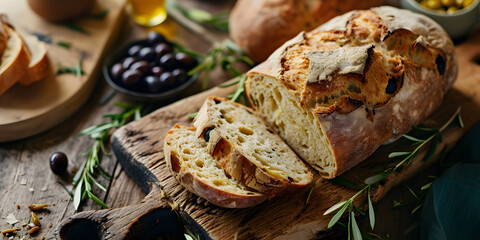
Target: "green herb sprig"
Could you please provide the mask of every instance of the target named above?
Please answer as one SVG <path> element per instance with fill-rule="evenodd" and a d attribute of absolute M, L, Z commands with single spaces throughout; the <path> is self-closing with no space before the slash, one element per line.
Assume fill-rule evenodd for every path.
<path fill-rule="evenodd" d="M 323 215 L 327 215 L 336 212 L 331 219 L 327 227 L 330 228 L 338 222 L 348 208 L 348 222 L 347 226 L 348 232 L 348 239 L 352 235 L 354 240 L 362 239 L 362 235 L 355 220 L 355 211 L 359 212 L 360 214 L 365 215 L 354 203 L 355 198 L 367 190 L 368 212 L 371 228 L 374 229 L 375 221 L 375 214 L 371 199 L 370 189 L 376 184 L 387 177 L 401 167 L 409 165 L 419 152 L 426 144 L 431 142 L 430 148 L 423 160 L 428 162 L 433 156 L 440 141 L 441 143 L 441 133 L 456 120 L 463 129 L 463 121 L 460 114 L 461 108 L 459 107 L 455 113 L 441 128 L 437 129 L 418 127 L 413 127 L 416 129 L 430 134 L 427 138 L 423 139 L 404 134 L 403 137 L 413 142 L 414 150 L 407 152 L 391 152 L 388 157 L 391 158 L 403 157 L 396 165 L 386 168 L 383 171 L 364 180 L 364 185 L 360 190 L 347 200 L 338 203 L 329 208 Z M 357 185 L 347 181 L 349 187 L 353 186 L 357 187 Z M 421 207 L 417 206 L 412 212 L 413 213 Z M 428 184 L 421 188 L 426 189 L 430 186 Z M 309 191 L 313 191 L 315 186 Z M 411 192 L 416 196 L 412 190 Z M 337 183 L 343 183 L 341 181 Z"/>
<path fill-rule="evenodd" d="M 229 13 L 224 13 L 212 14 L 203 10 L 193 8 L 189 9 L 185 8 L 178 4 L 174 1 L 168 1 L 169 8 L 172 8 L 177 10 L 184 16 L 192 21 L 211 27 L 222 32 L 228 33 L 229 29 L 228 21 Z"/>
<path fill-rule="evenodd" d="M 230 83 L 224 85 L 220 85 L 217 87 L 222 88 L 224 88 L 232 86 L 236 84 L 237 84 L 237 88 L 236 91 L 226 96 L 226 97 L 231 99 L 232 101 L 236 101 L 240 99 L 243 105 L 247 105 L 247 103 L 245 93 L 245 82 L 248 78 L 243 74 L 236 78 L 238 78 L 238 79 Z M 197 116 L 198 112 L 194 112 L 187 115 L 188 118 L 194 118 Z"/>
<path fill-rule="evenodd" d="M 73 74 L 80 78 L 81 75 L 85 75 L 85 73 L 83 69 L 82 68 L 82 59 L 80 59 L 75 67 L 71 67 L 63 65 L 60 63 L 58 63 L 57 68 L 57 75 L 64 74 Z"/>
<path fill-rule="evenodd" d="M 236 44 L 229 40 L 225 40 L 220 44 L 213 47 L 208 53 L 204 54 L 197 53 L 193 51 L 184 48 L 178 44 L 173 44 L 174 48 L 178 51 L 187 53 L 199 59 L 199 64 L 194 68 L 188 72 L 188 75 L 198 75 L 204 71 L 205 75 L 203 79 L 202 88 L 206 89 L 208 85 L 209 79 L 210 74 L 212 70 L 219 66 L 226 71 L 230 71 L 232 77 L 237 77 L 241 75 L 241 71 L 234 67 L 233 64 L 241 62 L 245 63 L 251 67 L 255 64 Z"/>
<path fill-rule="evenodd" d="M 94 184 L 101 190 L 106 191 L 106 188 L 99 183 L 95 178 L 97 172 L 100 171 L 105 177 L 110 178 L 112 177 L 100 166 L 100 160 L 102 155 L 109 156 L 111 155 L 105 151 L 105 143 L 108 141 L 111 130 L 121 127 L 132 119 L 136 120 L 141 118 L 142 105 L 131 105 L 123 103 L 114 103 L 114 105 L 123 109 L 122 113 L 112 114 L 106 114 L 102 116 L 111 120 L 109 122 L 98 125 L 92 126 L 83 130 L 79 135 L 82 136 L 87 135 L 95 141 L 88 151 L 83 154 L 88 155 L 87 159 L 82 165 L 72 180 L 72 184 L 75 188 L 73 195 L 73 201 L 75 210 L 78 210 L 81 204 L 86 197 L 90 198 L 96 203 L 104 208 L 109 208 L 106 204 L 92 193 L 92 188 Z"/>

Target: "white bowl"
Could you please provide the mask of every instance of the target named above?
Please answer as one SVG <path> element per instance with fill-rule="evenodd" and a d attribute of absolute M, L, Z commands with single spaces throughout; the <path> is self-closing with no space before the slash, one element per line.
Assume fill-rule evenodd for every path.
<path fill-rule="evenodd" d="M 401 7 L 407 9 L 423 14 L 431 18 L 442 26 L 452 39 L 458 39 L 466 36 L 475 24 L 479 21 L 480 11 L 479 4 L 480 0 L 474 1 L 471 5 L 464 9 L 459 10 L 454 13 L 443 13 L 432 10 L 424 7 L 414 0 L 401 0 Z"/>

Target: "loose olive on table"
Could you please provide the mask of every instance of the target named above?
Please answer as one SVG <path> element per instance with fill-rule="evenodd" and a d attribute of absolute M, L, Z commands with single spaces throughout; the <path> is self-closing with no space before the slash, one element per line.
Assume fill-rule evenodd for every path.
<path fill-rule="evenodd" d="M 129 47 L 121 57 L 112 64 L 108 71 L 110 77 L 116 85 L 136 92 L 153 93 L 158 93 L 172 89 L 185 83 L 191 77 L 186 73 L 197 64 L 197 60 L 191 55 L 181 52 L 174 52 L 170 43 L 161 34 L 154 32 L 150 32 L 145 40 L 140 40 Z"/>
<path fill-rule="evenodd" d="M 64 152 L 55 152 L 51 157 L 49 161 L 50 167 L 50 168 L 54 174 L 60 175 L 66 172 L 66 170 L 68 166 L 68 159 Z"/>

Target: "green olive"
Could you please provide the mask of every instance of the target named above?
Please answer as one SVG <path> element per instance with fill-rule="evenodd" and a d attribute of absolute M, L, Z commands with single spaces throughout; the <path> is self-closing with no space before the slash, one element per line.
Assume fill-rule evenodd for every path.
<path fill-rule="evenodd" d="M 450 6 L 447 11 L 447 13 L 452 14 L 459 10 L 456 6 Z"/>
<path fill-rule="evenodd" d="M 441 0 L 428 0 L 427 5 L 428 8 L 433 9 L 437 9 L 442 7 L 442 5 L 440 1 Z"/>
<path fill-rule="evenodd" d="M 455 4 L 455 0 L 441 0 L 441 4 L 445 7 L 450 7 L 454 5 Z"/>
<path fill-rule="evenodd" d="M 463 8 L 466 8 L 472 4 L 475 0 L 464 0 L 463 3 Z"/>

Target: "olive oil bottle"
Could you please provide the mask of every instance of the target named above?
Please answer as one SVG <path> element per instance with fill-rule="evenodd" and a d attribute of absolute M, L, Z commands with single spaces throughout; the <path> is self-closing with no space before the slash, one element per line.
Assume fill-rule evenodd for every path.
<path fill-rule="evenodd" d="M 139 24 L 143 26 L 149 27 L 158 25 L 162 23 L 166 19 L 167 15 L 165 4 L 165 0 L 129 0 L 130 5 L 132 9 L 132 15 L 135 21 Z"/>

